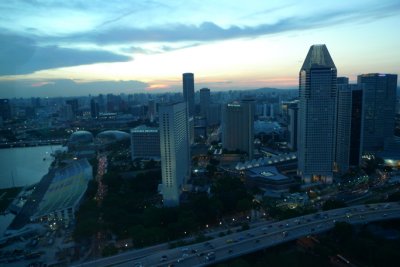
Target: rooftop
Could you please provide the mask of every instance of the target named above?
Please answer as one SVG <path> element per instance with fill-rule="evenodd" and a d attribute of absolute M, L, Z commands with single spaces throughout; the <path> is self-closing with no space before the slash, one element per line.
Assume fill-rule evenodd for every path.
<path fill-rule="evenodd" d="M 320 44 L 318 45 L 312 45 L 310 48 L 302 67 L 301 70 L 308 70 L 312 68 L 332 68 L 336 69 L 335 65 L 331 57 L 327 48 L 325 44 Z"/>

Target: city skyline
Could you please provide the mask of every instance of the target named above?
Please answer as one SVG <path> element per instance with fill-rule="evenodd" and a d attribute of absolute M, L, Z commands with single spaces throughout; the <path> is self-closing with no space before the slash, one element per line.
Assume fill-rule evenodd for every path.
<path fill-rule="evenodd" d="M 56 4 L 49 1 L 21 1 L 10 3 L 0 3 L 0 9 L 2 25 L 0 43 L 4 48 L 0 53 L 3 60 L 0 64 L 0 98 L 39 96 L 43 97 L 84 95 L 102 93 L 181 92 L 181 74 L 187 72 L 196 73 L 196 91 L 203 87 L 220 90 L 254 89 L 264 87 L 287 88 L 297 88 L 298 73 L 304 54 L 312 44 L 325 43 L 329 47 L 339 70 L 338 75 L 350 77 L 350 81 L 355 82 L 358 74 L 381 72 L 398 74 L 400 52 L 396 47 L 400 37 L 393 33 L 400 21 L 400 4 L 395 1 L 354 1 L 350 3 L 328 3 L 315 6 L 309 1 L 293 1 L 244 4 L 225 2 L 216 4 L 206 0 L 200 4 L 189 1 L 175 1 L 165 4 L 155 2 L 115 1 L 111 4 L 82 1 L 72 1 Z"/>

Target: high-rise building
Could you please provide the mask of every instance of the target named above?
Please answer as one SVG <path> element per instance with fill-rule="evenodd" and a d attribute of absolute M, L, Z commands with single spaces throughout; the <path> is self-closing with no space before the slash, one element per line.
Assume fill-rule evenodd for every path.
<path fill-rule="evenodd" d="M 209 107 L 209 111 L 207 121 L 207 125 L 217 125 L 221 123 L 221 116 L 222 118 L 221 111 L 221 104 L 217 103 L 211 103 Z"/>
<path fill-rule="evenodd" d="M 158 128 L 150 127 L 143 125 L 131 129 L 131 151 L 132 161 L 138 158 L 160 160 L 160 134 Z"/>
<path fill-rule="evenodd" d="M 288 104 L 287 112 L 288 114 L 288 130 L 289 134 L 288 139 L 288 147 L 292 150 L 297 150 L 297 136 L 298 126 L 297 128 L 298 120 L 298 102 L 297 100 Z"/>
<path fill-rule="evenodd" d="M 232 151 L 239 150 L 247 153 L 249 159 L 253 158 L 254 129 L 254 120 L 255 106 L 254 101 L 250 100 L 243 100 L 240 102 L 234 102 L 226 105 L 223 110 L 222 129 L 222 142 L 223 148 Z"/>
<path fill-rule="evenodd" d="M 209 112 L 210 100 L 211 99 L 210 94 L 210 89 L 206 88 L 202 88 L 201 90 L 200 88 L 200 112 L 203 117 L 207 118 L 208 112 Z"/>
<path fill-rule="evenodd" d="M 0 117 L 1 117 L 3 121 L 7 121 L 7 120 L 11 119 L 11 108 L 9 99 L 0 99 Z"/>
<path fill-rule="evenodd" d="M 346 77 L 338 77 L 337 81 L 338 91 L 337 90 L 336 132 L 335 168 L 338 172 L 343 173 L 347 171 L 352 166 L 358 166 L 360 161 L 360 149 L 361 127 L 362 101 L 362 91 L 357 84 L 349 84 L 349 79 Z"/>
<path fill-rule="evenodd" d="M 361 147 L 362 153 L 376 152 L 383 149 L 385 139 L 393 136 L 394 130 L 395 107 L 397 83 L 397 75 L 393 74 L 385 74 L 371 73 L 371 74 L 358 75 L 358 83 L 363 91 L 362 105 L 363 109 L 362 116 L 362 128 L 361 137 L 362 143 Z"/>
<path fill-rule="evenodd" d="M 192 73 L 183 73 L 183 91 L 184 101 L 186 102 L 187 108 L 188 123 L 189 139 L 190 144 L 194 144 L 194 117 L 195 109 L 194 88 L 194 74 Z"/>
<path fill-rule="evenodd" d="M 352 88 L 347 84 L 339 84 L 338 80 L 337 103 L 337 109 L 336 113 L 337 117 L 336 130 L 336 138 L 335 163 L 337 171 L 344 172 L 348 170 L 349 166 L 350 143 L 351 125 L 352 98 Z"/>
<path fill-rule="evenodd" d="M 350 142 L 349 165 L 352 166 L 357 166 L 360 164 L 361 154 L 360 145 L 361 147 L 361 142 L 362 108 L 362 104 L 363 92 L 357 85 L 357 88 L 352 88 L 352 96 L 351 119 L 351 125 Z"/>
<path fill-rule="evenodd" d="M 96 119 L 97 118 L 99 117 L 99 104 L 95 99 L 91 99 L 90 103 L 91 107 L 91 117 Z"/>
<path fill-rule="evenodd" d="M 66 100 L 66 104 L 71 106 L 72 114 L 74 118 L 78 115 L 78 107 L 79 109 L 78 99 L 69 99 L 71 100 Z"/>
<path fill-rule="evenodd" d="M 194 93 L 194 74 L 192 73 L 184 73 L 183 76 L 183 93 L 184 101 L 186 101 L 188 106 L 188 115 L 189 117 L 193 117 L 194 115 L 195 106 Z"/>
<path fill-rule="evenodd" d="M 334 63 L 325 45 L 313 45 L 310 48 L 299 74 L 299 96 L 298 131 L 298 173 L 306 183 L 318 181 L 328 183 L 332 182 L 335 144 L 335 120 L 337 84 L 337 71 Z"/>
<path fill-rule="evenodd" d="M 149 121 L 153 121 L 156 115 L 156 102 L 153 100 L 149 100 L 148 103 L 148 118 L 151 120 Z"/>
<path fill-rule="evenodd" d="M 161 164 L 162 172 L 162 183 L 161 192 L 163 196 L 163 201 L 165 206 L 175 206 L 179 205 L 180 195 L 183 187 L 190 174 L 190 154 L 188 125 L 187 106 L 185 102 L 180 102 L 180 103 L 161 105 L 159 109 L 160 135 Z"/>

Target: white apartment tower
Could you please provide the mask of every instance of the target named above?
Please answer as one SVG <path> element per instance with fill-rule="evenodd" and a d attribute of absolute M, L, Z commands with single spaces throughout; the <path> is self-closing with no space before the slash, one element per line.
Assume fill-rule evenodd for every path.
<path fill-rule="evenodd" d="M 160 133 L 161 162 L 162 174 L 162 181 L 161 192 L 163 196 L 163 200 L 164 206 L 175 206 L 179 205 L 179 201 L 182 188 L 190 174 L 190 154 L 188 124 L 187 105 L 184 101 L 179 103 L 169 104 L 160 106 L 159 111 Z"/>

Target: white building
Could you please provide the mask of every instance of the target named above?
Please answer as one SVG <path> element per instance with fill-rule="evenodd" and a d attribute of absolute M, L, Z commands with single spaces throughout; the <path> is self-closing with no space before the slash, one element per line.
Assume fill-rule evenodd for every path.
<path fill-rule="evenodd" d="M 160 132 L 161 161 L 162 173 L 162 181 L 161 192 L 163 196 L 164 206 L 175 206 L 179 205 L 179 200 L 183 185 L 184 185 L 190 174 L 190 156 L 189 137 L 187 113 L 187 105 L 184 101 L 180 103 L 171 104 L 160 106 L 159 110 Z"/>

